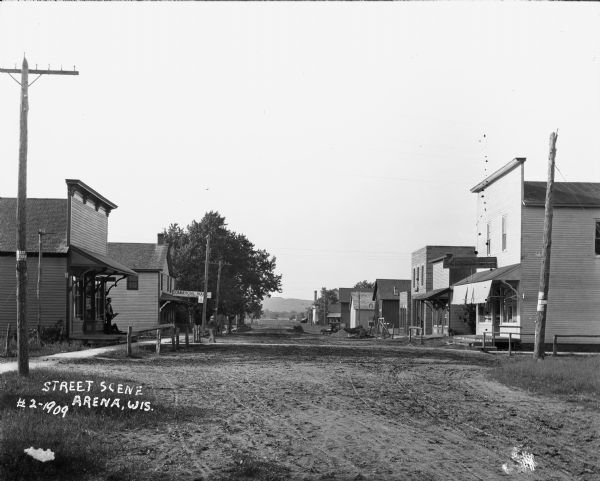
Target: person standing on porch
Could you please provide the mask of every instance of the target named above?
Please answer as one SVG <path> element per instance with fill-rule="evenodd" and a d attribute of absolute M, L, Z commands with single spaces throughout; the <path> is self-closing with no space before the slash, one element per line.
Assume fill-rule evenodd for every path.
<path fill-rule="evenodd" d="M 111 298 L 109 296 L 107 299 L 106 297 L 105 316 L 104 333 L 106 334 L 110 333 L 112 324 L 111 320 L 115 317 L 111 302 Z"/>

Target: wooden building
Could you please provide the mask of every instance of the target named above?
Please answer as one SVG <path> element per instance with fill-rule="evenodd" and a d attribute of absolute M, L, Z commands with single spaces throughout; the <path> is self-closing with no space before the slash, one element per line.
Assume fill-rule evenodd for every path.
<path fill-rule="evenodd" d="M 109 256 L 122 264 L 129 266 L 137 274 L 109 288 L 114 312 L 120 314 L 115 318 L 115 322 L 122 331 L 130 325 L 136 330 L 149 328 L 158 324 L 175 322 L 175 305 L 186 302 L 180 298 L 172 295 L 175 288 L 175 279 L 172 274 L 171 259 L 169 245 L 165 243 L 163 234 L 158 234 L 156 243 L 125 243 L 109 242 L 108 247 Z"/>
<path fill-rule="evenodd" d="M 351 293 L 350 310 L 350 326 L 352 329 L 361 325 L 367 330 L 371 327 L 370 323 L 374 322 L 375 316 L 375 302 L 373 299 L 373 290 L 367 290 L 353 289 Z"/>
<path fill-rule="evenodd" d="M 516 158 L 472 188 L 471 192 L 477 194 L 477 249 L 480 255 L 495 256 L 498 260 L 498 268 L 477 273 L 454 285 L 453 304 L 473 304 L 476 308 L 477 334 L 494 331 L 506 336 L 510 331 L 525 344 L 532 343 L 537 311 L 543 231 L 546 182 L 524 181 L 524 158 Z M 572 335 L 600 335 L 600 320 L 596 303 L 600 288 L 600 183 L 570 182 L 556 182 L 554 186 L 552 246 L 545 343 L 551 343 L 555 334 Z M 574 344 L 591 342 L 585 338 L 575 338 L 565 341 Z"/>
<path fill-rule="evenodd" d="M 340 307 L 340 322 L 343 327 L 350 327 L 350 312 L 351 294 L 354 289 L 352 288 L 339 288 L 338 292 Z"/>
<path fill-rule="evenodd" d="M 107 250 L 108 216 L 117 206 L 79 180 L 67 179 L 67 199 L 27 199 L 27 266 L 28 272 L 27 295 L 28 302 L 27 321 L 29 328 L 35 328 L 39 319 L 42 327 L 62 326 L 69 337 L 74 338 L 83 334 L 102 333 L 104 324 L 106 291 L 115 280 L 136 274 L 132 270 L 109 257 Z M 15 253 L 16 249 L 16 198 L 1 198 L 0 203 L 0 301 L 0 329 L 5 329 L 8 324 L 16 325 Z M 37 303 L 38 253 L 41 252 L 40 303 Z"/>
<path fill-rule="evenodd" d="M 383 318 L 390 328 L 394 329 L 397 334 L 401 329 L 400 316 L 401 318 L 400 303 L 401 293 L 409 292 L 411 288 L 411 280 L 389 279 L 376 279 L 372 298 L 375 303 L 375 318 Z M 405 323 L 402 326 L 402 333 L 405 333 Z"/>
<path fill-rule="evenodd" d="M 496 267 L 497 259 L 485 257 L 474 257 L 474 247 L 471 256 L 455 256 L 451 253 L 431 261 L 432 269 L 432 290 L 414 295 L 414 300 L 418 303 L 423 303 L 430 311 L 432 315 L 432 334 L 437 335 L 475 334 L 475 314 L 469 305 L 454 305 L 450 303 L 453 295 L 451 285 L 477 272 L 478 267 Z"/>
<path fill-rule="evenodd" d="M 411 260 L 412 267 L 411 294 L 411 325 L 423 329 L 424 334 L 441 334 L 441 319 L 435 316 L 436 312 L 431 303 L 427 302 L 429 293 L 434 290 L 434 265 L 432 261 L 439 259 L 447 255 L 459 256 L 475 256 L 475 246 L 440 246 L 428 245 L 412 253 Z M 444 274 L 436 269 L 435 273 L 436 277 L 436 288 L 444 287 Z"/>

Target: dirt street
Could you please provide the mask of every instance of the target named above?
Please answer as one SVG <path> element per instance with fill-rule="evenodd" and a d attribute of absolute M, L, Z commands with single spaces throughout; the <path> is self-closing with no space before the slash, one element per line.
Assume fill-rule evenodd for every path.
<path fill-rule="evenodd" d="M 62 362 L 60 366 L 75 371 L 109 374 L 143 382 L 168 404 L 203 406 L 203 416 L 195 422 L 173 424 L 162 430 L 142 429 L 135 432 L 115 433 L 111 440 L 122 460 L 134 460 L 140 469 L 140 479 L 217 480 L 221 479 L 426 480 L 492 480 L 497 479 L 600 480 L 600 412 L 560 400 L 532 396 L 488 380 L 485 372 L 496 363 L 496 356 L 475 352 L 403 346 L 399 343 L 306 335 L 302 338 L 249 338 L 249 344 L 233 344 L 244 338 L 219 339 L 216 345 L 201 344 L 179 352 L 128 360 L 91 359 Z M 512 449 L 518 446 L 534 455 L 537 466 L 534 472 L 505 474 L 501 465 L 510 462 Z"/>

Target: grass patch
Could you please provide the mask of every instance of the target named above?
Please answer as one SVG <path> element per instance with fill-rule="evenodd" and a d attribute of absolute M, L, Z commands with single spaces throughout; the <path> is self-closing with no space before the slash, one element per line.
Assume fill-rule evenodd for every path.
<path fill-rule="evenodd" d="M 80 341 L 60 341 L 38 344 L 37 341 L 30 340 L 28 348 L 30 357 L 34 357 L 47 356 L 60 353 L 78 351 L 89 349 Z M 9 344 L 9 351 L 8 356 L 4 354 L 5 339 L 1 343 L 2 349 L 2 357 L 9 358 L 14 358 L 16 361 L 17 355 L 17 345 L 15 340 L 11 340 Z"/>
<path fill-rule="evenodd" d="M 507 359 L 491 371 L 493 378 L 505 384 L 525 389 L 531 392 L 542 394 L 572 396 L 580 399 L 585 398 L 597 398 L 600 393 L 600 356 L 574 357 L 549 357 L 542 361 L 537 361 L 531 358 L 523 358 Z"/>
<path fill-rule="evenodd" d="M 183 406 L 163 405 L 150 388 L 142 386 L 139 395 L 135 395 L 137 383 L 132 380 L 88 375 L 84 377 L 67 372 L 55 370 L 35 370 L 25 379 L 14 373 L 5 374 L 0 381 L 0 480 L 80 480 L 86 475 L 103 473 L 107 476 L 111 470 L 118 469 L 118 479 L 127 479 L 127 473 L 133 470 L 133 466 L 114 466 L 112 453 L 121 451 L 116 433 L 142 428 L 151 428 L 167 422 L 179 422 L 203 417 L 203 412 L 198 408 Z M 58 385 L 56 390 L 43 391 L 45 381 L 92 381 L 88 388 L 87 382 L 82 385 L 84 392 L 67 392 Z M 51 449 L 55 454 L 55 460 L 43 463 L 34 459 L 23 451 L 29 447 Z M 118 384 L 132 386 L 132 393 L 112 392 L 107 388 L 111 382 L 116 392 Z M 69 406 L 65 414 L 53 408 L 49 411 L 39 405 L 54 402 L 58 406 Z M 25 407 L 16 407 L 19 400 L 25 400 Z M 99 401 L 103 398 L 112 400 L 105 405 Z M 81 406 L 74 398 L 81 395 Z M 85 396 L 89 396 L 89 405 L 85 404 Z M 119 399 L 118 405 L 113 402 L 115 398 Z"/>

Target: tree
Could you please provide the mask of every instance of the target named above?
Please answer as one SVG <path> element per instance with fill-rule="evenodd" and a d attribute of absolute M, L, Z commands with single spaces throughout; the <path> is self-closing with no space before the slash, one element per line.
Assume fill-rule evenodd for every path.
<path fill-rule="evenodd" d="M 357 282 L 354 287 L 354 288 L 361 289 L 374 289 L 375 283 L 376 282 L 369 282 L 365 280 L 359 282 Z"/>
<path fill-rule="evenodd" d="M 262 300 L 272 292 L 281 292 L 281 275 L 275 274 L 276 259 L 264 250 L 258 249 L 243 235 L 229 230 L 224 218 L 217 212 L 212 211 L 205 214 L 200 223 L 194 220 L 184 229 L 177 224 L 172 224 L 165 231 L 165 239 L 171 246 L 172 267 L 177 278 L 178 289 L 203 291 L 204 287 L 204 266 L 206 247 L 206 238 L 210 233 L 210 263 L 223 262 L 220 286 L 219 312 L 228 315 L 260 317 Z M 212 293 L 213 299 L 208 301 L 209 313 L 214 307 L 217 279 L 217 264 L 210 264 L 207 290 Z"/>
<path fill-rule="evenodd" d="M 318 317 L 325 323 L 326 319 L 324 318 L 323 313 L 331 304 L 337 304 L 339 301 L 339 296 L 338 289 L 326 289 L 324 286 L 321 290 L 320 296 L 317 300 Z"/>

